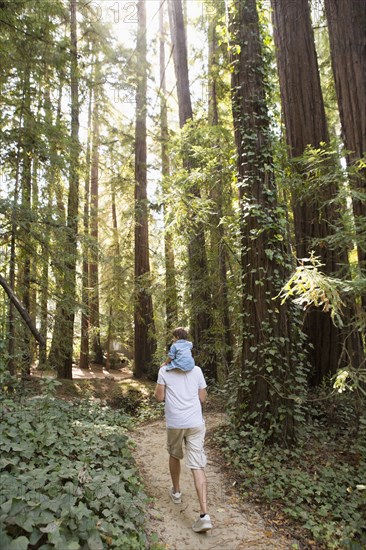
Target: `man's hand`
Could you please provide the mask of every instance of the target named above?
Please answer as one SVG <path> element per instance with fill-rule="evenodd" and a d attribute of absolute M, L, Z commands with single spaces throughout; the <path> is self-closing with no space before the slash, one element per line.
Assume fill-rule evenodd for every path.
<path fill-rule="evenodd" d="M 199 399 L 202 404 L 206 401 L 207 396 L 207 392 L 206 388 L 202 389 L 199 389 L 198 391 Z"/>
<path fill-rule="evenodd" d="M 156 401 L 163 402 L 165 399 L 165 385 L 160 384 L 156 384 L 155 393 L 155 398 L 158 400 Z"/>

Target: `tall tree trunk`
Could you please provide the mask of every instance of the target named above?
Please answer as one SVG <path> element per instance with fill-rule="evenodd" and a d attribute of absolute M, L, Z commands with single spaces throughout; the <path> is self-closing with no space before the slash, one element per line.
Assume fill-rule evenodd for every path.
<path fill-rule="evenodd" d="M 216 73 L 218 50 L 218 40 L 216 28 L 218 22 L 215 10 L 215 13 L 210 15 L 208 27 L 208 121 L 210 125 L 215 126 L 219 124 L 218 104 L 217 97 L 217 77 Z"/>
<path fill-rule="evenodd" d="M 328 23 L 332 65 L 345 147 L 349 152 L 347 160 L 349 166 L 355 164 L 366 152 L 366 2 L 351 0 L 325 0 L 326 15 Z M 361 274 L 366 278 L 366 252 L 365 239 L 362 235 L 366 217 L 366 169 L 364 168 L 359 174 L 351 177 L 351 187 L 355 194 L 352 199 L 356 233 L 358 240 L 358 257 Z M 363 309 L 366 309 L 366 294 L 362 298 Z M 362 201 L 360 195 L 364 197 Z"/>
<path fill-rule="evenodd" d="M 184 126 L 188 120 L 193 118 L 189 82 L 187 48 L 185 27 L 182 10 L 182 4 L 181 0 L 169 0 L 168 3 L 170 29 L 173 48 L 173 55 L 177 90 L 179 113 L 179 117 L 180 129 Z"/>
<path fill-rule="evenodd" d="M 20 113 L 19 128 L 19 134 L 17 148 L 15 175 L 15 183 L 13 203 L 11 219 L 10 259 L 9 266 L 9 282 L 10 288 L 14 293 L 15 289 L 16 252 L 17 226 L 17 212 L 19 196 L 19 187 L 21 155 L 22 127 L 23 123 L 24 101 L 25 89 L 24 87 L 22 106 Z M 7 367 L 11 375 L 15 375 L 16 371 L 15 352 L 15 341 L 16 337 L 15 332 L 15 307 L 13 301 L 10 301 L 9 305 L 7 322 L 8 356 Z"/>
<path fill-rule="evenodd" d="M 93 353 L 93 361 L 98 364 L 103 364 L 103 353 L 100 338 L 100 316 L 99 293 L 99 225 L 98 221 L 99 211 L 99 113 L 99 102 L 100 100 L 98 90 L 99 73 L 98 66 L 99 61 L 96 58 L 96 65 L 94 91 L 93 124 L 91 160 L 91 175 L 90 198 L 90 234 L 93 240 L 93 245 L 90 249 L 89 254 L 89 282 L 90 286 L 89 303 L 91 340 L 91 345 Z"/>
<path fill-rule="evenodd" d="M 47 343 L 48 325 L 48 306 L 49 284 L 49 267 L 50 245 L 50 229 L 49 225 L 51 221 L 52 203 L 53 189 L 55 181 L 55 168 L 53 164 L 55 157 L 54 139 L 52 139 L 50 145 L 50 161 L 47 170 L 47 214 L 46 218 L 47 222 L 42 247 L 42 258 L 41 281 L 40 314 L 40 333 Z M 48 127 L 52 128 L 52 106 L 50 88 L 46 83 L 44 95 L 45 121 Z M 40 350 L 39 357 L 39 368 L 45 368 L 47 363 L 47 347 L 45 346 Z M 47 75 L 47 66 L 45 70 Z"/>
<path fill-rule="evenodd" d="M 113 295 L 109 295 L 109 312 L 106 349 L 106 370 L 109 370 L 111 363 L 111 346 L 114 335 L 114 326 L 113 321 L 116 310 L 113 307 L 115 296 L 121 296 L 121 288 L 124 282 L 123 271 L 121 268 L 121 254 L 119 237 L 116 201 L 115 180 L 112 176 L 111 181 L 111 207 L 112 219 L 113 235 L 112 239 L 113 245 L 111 251 L 113 259 Z M 111 164 L 111 170 L 113 170 L 115 160 L 112 152 L 110 156 Z"/>
<path fill-rule="evenodd" d="M 30 238 L 30 248 L 31 252 L 30 263 L 30 289 L 29 293 L 30 297 L 29 309 L 29 313 L 34 324 L 37 325 L 38 301 L 38 288 L 39 254 L 39 243 L 32 235 Z M 39 156 L 36 151 L 32 156 L 31 175 L 31 203 L 32 219 L 39 217 L 39 187 L 38 183 L 39 173 Z M 44 102 L 43 90 L 46 80 L 47 70 L 43 78 L 39 80 L 38 87 L 38 100 L 36 120 L 37 133 L 41 124 L 41 120 L 43 116 Z M 34 361 L 37 356 L 37 346 L 32 339 L 30 345 L 31 365 Z M 43 233 L 42 239 L 45 235 Z"/>
<path fill-rule="evenodd" d="M 207 372 L 211 378 L 217 379 L 216 365 L 210 333 L 212 326 L 212 317 L 210 287 L 208 272 L 204 226 L 201 220 L 197 220 L 192 213 L 187 221 L 189 233 L 188 240 L 189 281 L 191 298 L 191 331 L 194 341 L 196 362 L 206 368 Z M 181 0 L 169 0 L 168 5 L 171 34 L 173 46 L 173 53 L 178 99 L 180 128 L 183 128 L 187 121 L 193 117 L 189 84 L 186 39 Z M 200 189 L 197 184 L 192 184 L 187 191 L 187 196 L 196 199 L 201 197 Z M 188 172 L 191 167 L 191 158 L 186 154 L 183 160 L 184 167 Z"/>
<path fill-rule="evenodd" d="M 57 368 L 62 362 L 60 341 L 63 337 L 63 292 L 66 268 L 66 262 L 65 257 L 59 257 L 56 262 L 53 258 L 53 268 L 55 280 L 55 287 L 57 290 L 57 298 L 54 316 L 52 339 L 50 349 L 48 356 L 48 365 L 52 368 Z M 66 249 L 66 208 L 64 202 L 62 185 L 60 175 L 60 171 L 57 165 L 57 142 L 53 138 L 52 143 L 51 163 L 52 165 L 52 176 L 49 181 L 51 193 L 55 195 L 57 228 L 54 228 L 54 233 L 53 238 L 57 243 L 59 249 Z M 64 83 L 61 74 L 59 74 L 59 82 L 56 124 L 56 128 L 60 129 L 61 125 L 62 109 L 62 94 Z"/>
<path fill-rule="evenodd" d="M 48 208 L 47 217 L 47 224 L 42 245 L 42 257 L 41 280 L 40 312 L 40 333 L 45 342 L 47 342 L 48 328 L 48 308 L 49 286 L 49 279 L 50 231 L 48 224 L 50 223 L 52 206 L 52 186 L 50 183 L 47 187 L 47 210 Z M 45 368 L 47 363 L 47 347 L 46 345 L 39 350 L 39 361 L 38 368 Z"/>
<path fill-rule="evenodd" d="M 82 252 L 83 256 L 82 263 L 82 304 L 81 327 L 81 333 L 80 356 L 79 365 L 81 369 L 89 369 L 89 279 L 89 245 L 88 241 L 89 237 L 89 206 L 90 184 L 90 164 L 91 156 L 90 147 L 91 135 L 92 113 L 92 87 L 90 84 L 89 94 L 88 117 L 88 134 L 86 148 L 86 170 L 84 188 L 84 200 L 83 223 L 83 235 L 84 235 Z"/>
<path fill-rule="evenodd" d="M 30 279 L 30 295 L 29 312 L 35 326 L 37 322 L 38 294 L 38 272 L 39 268 L 38 265 L 39 251 L 37 239 L 31 238 L 31 244 Z M 38 218 L 39 204 L 39 194 L 38 179 L 39 161 L 38 156 L 34 156 L 32 163 L 32 177 L 31 196 L 32 194 L 31 207 L 32 211 Z M 34 341 L 30 341 L 30 347 L 31 365 L 37 356 L 37 347 Z M 42 107 L 41 102 L 39 102 L 38 111 L 38 120 L 37 124 L 39 124 L 39 114 Z M 41 94 L 41 89 L 38 93 Z"/>
<path fill-rule="evenodd" d="M 232 348 L 233 344 L 229 311 L 228 287 L 227 278 L 227 255 L 225 245 L 225 230 L 221 220 L 224 213 L 224 197 L 227 193 L 221 173 L 220 153 L 217 160 L 217 171 L 210 186 L 210 197 L 215 205 L 214 213 L 212 215 L 210 231 L 211 239 L 212 289 L 215 331 L 215 341 L 218 359 L 218 378 L 222 383 L 226 378 L 229 367 L 233 359 Z M 219 11 L 222 6 L 220 4 L 208 15 L 209 19 L 208 32 L 208 123 L 212 126 L 218 126 L 219 120 L 217 90 L 217 74 L 218 40 L 216 28 Z M 220 144 L 217 139 L 216 146 L 220 151 Z"/>
<path fill-rule="evenodd" d="M 237 413 L 240 422 L 244 412 L 246 421 L 262 428 L 268 433 L 275 417 L 281 427 L 280 434 L 271 434 L 287 442 L 294 438 L 294 404 L 284 396 L 293 391 L 298 365 L 293 362 L 294 351 L 292 346 L 294 325 L 289 321 L 287 309 L 275 307 L 272 298 L 284 282 L 286 256 L 282 240 L 277 238 L 281 226 L 277 211 L 277 198 L 272 166 L 270 126 L 265 97 L 264 68 L 258 18 L 255 0 L 244 0 L 230 4 L 231 51 L 233 56 L 232 98 L 236 145 L 240 211 L 242 302 L 241 374 L 239 384 Z M 273 389 L 280 387 L 280 391 Z"/>
<path fill-rule="evenodd" d="M 147 61 L 146 54 L 147 50 L 146 35 L 146 6 L 144 0 L 139 0 L 137 4 L 138 22 L 137 41 L 136 50 L 138 55 L 137 68 L 136 115 L 135 146 L 135 287 L 134 322 L 134 373 L 137 378 L 147 375 L 153 377 L 153 362 L 156 345 L 152 298 L 150 290 L 151 283 L 150 276 L 148 223 L 147 192 L 147 156 L 146 141 L 147 137 L 146 124 L 147 80 Z"/>
<path fill-rule="evenodd" d="M 107 331 L 106 350 L 106 361 L 105 368 L 108 372 L 110 369 L 110 357 L 111 347 L 112 329 L 113 307 L 111 304 L 109 308 L 108 327 Z"/>
<path fill-rule="evenodd" d="M 308 0 L 299 0 L 287 3 L 277 0 L 272 0 L 274 32 L 283 111 L 286 130 L 286 136 L 290 157 L 296 157 L 302 155 L 307 145 L 318 147 L 322 141 L 327 143 L 329 139 L 317 61 Z M 297 197 L 296 193 L 292 193 L 296 247 L 298 258 L 309 257 L 311 250 L 315 248 L 327 274 L 333 275 L 343 266 L 348 266 L 347 251 L 333 250 L 325 246 L 314 247 L 313 239 L 321 239 L 333 234 L 332 224 L 340 217 L 334 206 L 324 205 L 326 201 L 335 197 L 337 192 L 336 186 L 331 184 L 322 190 L 322 205 L 317 199 L 304 201 Z M 360 344 L 356 337 L 351 345 L 353 336 L 343 335 L 341 330 L 333 324 L 329 313 L 323 311 L 319 308 L 313 308 L 307 313 L 304 323 L 304 329 L 312 346 L 310 358 L 313 368 L 311 382 L 317 386 L 326 376 L 334 374 L 338 368 L 344 342 L 351 346 L 349 350 L 355 364 L 359 361 Z M 349 326 L 352 319 L 346 318 L 345 325 Z"/>
<path fill-rule="evenodd" d="M 80 153 L 79 132 L 79 94 L 78 71 L 77 30 L 77 0 L 70 0 L 71 71 L 70 75 L 71 87 L 71 129 L 70 154 L 69 187 L 66 232 L 65 269 L 62 296 L 61 314 L 55 321 L 54 331 L 57 338 L 55 345 L 54 357 L 56 358 L 57 377 L 63 379 L 72 379 L 72 367 L 75 311 L 76 307 L 76 273 L 79 187 L 79 157 Z"/>
<path fill-rule="evenodd" d="M 32 181 L 32 161 L 33 139 L 33 124 L 31 108 L 30 77 L 30 68 L 27 66 L 25 74 L 25 100 L 24 121 L 23 144 L 22 173 L 21 183 L 22 189 L 22 206 L 23 214 L 22 233 L 23 249 L 20 262 L 20 295 L 25 308 L 28 312 L 30 309 L 30 279 L 31 267 L 30 244 L 31 189 Z M 32 358 L 31 353 L 31 344 L 28 330 L 22 327 L 22 371 L 25 374 L 30 374 Z"/>
<path fill-rule="evenodd" d="M 168 205 L 164 203 L 164 224 L 165 228 L 164 239 L 165 267 L 165 296 L 166 318 L 166 331 L 168 342 L 171 340 L 171 334 L 174 327 L 178 322 L 178 302 L 176 281 L 175 274 L 175 262 L 172 233 L 169 227 L 169 216 Z M 161 0 L 160 4 L 159 19 L 160 47 L 160 86 L 161 90 L 160 105 L 160 127 L 161 149 L 162 177 L 162 188 L 164 193 L 168 191 L 166 181 L 170 174 L 170 166 L 168 150 L 168 143 L 169 137 L 168 124 L 167 101 L 166 78 L 165 74 L 166 70 L 165 45 L 164 14 L 164 0 Z"/>

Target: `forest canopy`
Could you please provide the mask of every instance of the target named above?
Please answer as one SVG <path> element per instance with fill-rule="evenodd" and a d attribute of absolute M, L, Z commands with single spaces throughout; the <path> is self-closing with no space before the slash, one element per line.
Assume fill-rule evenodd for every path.
<path fill-rule="evenodd" d="M 293 438 L 297 405 L 304 402 L 307 387 L 318 385 L 342 372 L 350 384 L 359 386 L 364 379 L 365 275 L 365 91 L 362 50 L 363 3 L 309 2 L 226 2 L 101 2 L 28 1 L 1 2 L 3 64 L 1 68 L 1 133 L 2 167 L 1 196 L 2 306 L 1 310 L 2 360 L 11 374 L 31 372 L 32 368 L 56 370 L 58 378 L 72 378 L 72 364 L 88 369 L 90 363 L 111 365 L 122 357 L 131 363 L 136 376 L 154 378 L 175 324 L 187 325 L 194 343 L 196 360 L 214 383 L 236 379 L 239 422 L 247 416 L 268 431 L 271 418 L 280 416 L 284 438 Z M 339 43 L 344 18 L 358 15 L 359 27 L 345 33 L 353 55 L 347 58 Z M 279 413 L 286 399 L 286 414 Z"/>
<path fill-rule="evenodd" d="M 109 366 L 122 358 L 131 364 L 136 377 L 156 377 L 156 369 L 177 323 L 189 327 L 196 359 L 212 382 L 236 381 L 238 422 L 249 417 L 268 431 L 273 415 L 281 420 L 283 437 L 292 439 L 299 402 L 304 403 L 307 387 L 315 387 L 341 373 L 353 387 L 361 388 L 365 370 L 365 88 L 362 51 L 364 9 L 359 2 L 278 2 L 231 1 L 225 2 L 96 2 L 18 0 L 1 3 L 2 48 L 1 87 L 1 147 L 2 151 L 1 218 L 2 306 L 1 310 L 2 360 L 10 374 L 30 374 L 33 368 L 55 370 L 59 378 L 72 378 L 73 364 L 88 370 L 90 362 Z M 343 25 L 351 17 L 360 24 L 345 33 L 352 56 L 347 57 L 339 43 Z"/>

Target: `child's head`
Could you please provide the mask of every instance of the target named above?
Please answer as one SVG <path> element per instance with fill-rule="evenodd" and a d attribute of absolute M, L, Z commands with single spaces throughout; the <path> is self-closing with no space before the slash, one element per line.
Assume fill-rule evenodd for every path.
<path fill-rule="evenodd" d="M 177 327 L 177 328 L 173 330 L 173 337 L 175 337 L 177 339 L 182 339 L 187 340 L 188 338 L 188 332 L 182 327 Z"/>

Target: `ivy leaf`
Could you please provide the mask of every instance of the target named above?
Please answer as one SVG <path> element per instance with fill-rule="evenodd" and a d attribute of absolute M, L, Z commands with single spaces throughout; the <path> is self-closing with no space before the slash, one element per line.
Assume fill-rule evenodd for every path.
<path fill-rule="evenodd" d="M 28 538 L 24 536 L 21 536 L 15 539 L 10 543 L 9 550 L 27 550 L 29 543 L 29 542 Z"/>
<path fill-rule="evenodd" d="M 9 500 L 5 502 L 1 505 L 1 510 L 6 516 L 10 512 L 12 505 L 12 499 Z"/>
<path fill-rule="evenodd" d="M 66 549 L 69 550 L 79 550 L 80 546 L 79 542 L 75 540 L 68 542 L 67 545 Z"/>
<path fill-rule="evenodd" d="M 56 532 L 59 528 L 59 527 L 58 523 L 54 522 L 51 523 L 46 526 L 47 527 L 40 528 L 40 531 L 44 533 L 52 533 Z"/>
<path fill-rule="evenodd" d="M 90 550 L 103 550 L 103 543 L 101 538 L 98 532 L 94 531 L 91 536 L 88 537 L 87 541 Z"/>

